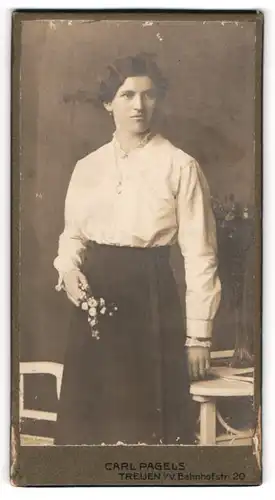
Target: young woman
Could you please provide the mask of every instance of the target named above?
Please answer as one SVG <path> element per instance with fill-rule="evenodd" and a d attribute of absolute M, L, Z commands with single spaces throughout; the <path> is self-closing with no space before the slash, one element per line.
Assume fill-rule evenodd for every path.
<path fill-rule="evenodd" d="M 59 273 L 59 289 L 63 288 L 74 305 L 67 347 L 56 431 L 56 444 L 183 444 L 193 442 L 188 380 L 204 377 L 209 368 L 212 322 L 220 302 L 220 283 L 217 274 L 216 242 L 215 225 L 211 209 L 208 185 L 196 160 L 178 148 L 152 129 L 156 108 L 162 104 L 166 88 L 166 82 L 153 59 L 138 55 L 120 59 L 107 68 L 106 78 L 100 83 L 100 98 L 105 108 L 113 118 L 115 130 L 112 140 L 77 163 L 70 182 L 65 203 L 65 228 L 60 237 L 58 255 L 53 264 Z M 99 324 L 100 334 L 98 339 L 92 336 L 86 313 L 80 308 L 84 287 L 88 285 L 93 296 L 103 298 L 106 304 L 116 304 L 115 313 L 102 315 Z M 178 242 L 184 259 L 186 286 L 186 323 L 184 320 L 177 289 L 169 263 L 169 249 Z"/>

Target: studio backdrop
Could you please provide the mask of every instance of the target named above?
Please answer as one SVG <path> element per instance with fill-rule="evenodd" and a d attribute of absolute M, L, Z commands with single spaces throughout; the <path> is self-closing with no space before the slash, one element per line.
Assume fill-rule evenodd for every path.
<path fill-rule="evenodd" d="M 110 118 L 96 99 L 97 80 L 105 66 L 119 56 L 147 52 L 154 56 L 169 82 L 169 91 L 162 108 L 160 120 L 162 131 L 172 142 L 198 160 L 209 182 L 217 218 L 221 278 L 223 282 L 223 299 L 215 323 L 213 340 L 215 349 L 233 349 L 236 343 L 236 336 L 242 324 L 242 314 L 246 317 L 244 324 L 249 325 L 249 317 L 253 315 L 254 244 L 254 237 L 251 231 L 254 206 L 254 163 L 255 23 L 223 22 L 148 22 L 140 21 L 132 22 L 50 21 L 24 22 L 22 32 L 20 125 L 21 227 L 20 360 L 51 361 L 63 362 L 70 307 L 63 293 L 56 293 L 57 273 L 52 264 L 57 252 L 58 238 L 64 227 L 64 201 L 69 180 L 77 160 L 109 141 L 113 130 Z M 182 298 L 184 294 L 184 266 L 179 251 L 172 254 L 172 263 Z"/>

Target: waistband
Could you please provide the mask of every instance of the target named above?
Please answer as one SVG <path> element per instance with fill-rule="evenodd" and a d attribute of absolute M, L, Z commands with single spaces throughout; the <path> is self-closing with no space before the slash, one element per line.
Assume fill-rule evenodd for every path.
<path fill-rule="evenodd" d="M 145 255 L 146 254 L 152 254 L 169 255 L 172 245 L 153 246 L 149 247 L 145 247 L 131 246 L 111 244 L 99 243 L 95 241 L 90 240 L 87 244 L 87 249 L 91 249 L 98 250 L 107 251 L 115 253 L 128 253 Z"/>

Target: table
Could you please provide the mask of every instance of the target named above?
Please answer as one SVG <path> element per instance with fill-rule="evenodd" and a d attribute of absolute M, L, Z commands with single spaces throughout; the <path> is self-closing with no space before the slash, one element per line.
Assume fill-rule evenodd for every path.
<path fill-rule="evenodd" d="M 231 377 L 237 374 L 245 373 L 247 369 L 240 369 L 228 367 L 211 367 L 211 372 L 216 378 L 194 382 L 190 385 L 190 392 L 194 401 L 200 402 L 200 445 L 216 445 L 216 428 L 217 414 L 216 401 L 217 397 L 234 397 L 245 396 L 249 397 L 254 395 L 254 383 L 249 383 L 248 381 L 232 380 L 226 379 L 226 377 Z"/>

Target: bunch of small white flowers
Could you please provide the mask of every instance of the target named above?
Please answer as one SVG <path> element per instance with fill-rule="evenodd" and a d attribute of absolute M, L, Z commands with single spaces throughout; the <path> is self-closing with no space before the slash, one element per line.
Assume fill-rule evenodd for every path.
<path fill-rule="evenodd" d="M 87 311 L 88 315 L 88 322 L 91 328 L 92 333 L 92 337 L 99 341 L 100 337 L 99 332 L 99 327 L 100 315 L 106 315 L 112 316 L 119 308 L 114 304 L 107 304 L 104 298 L 95 298 L 90 292 L 89 286 L 81 284 L 80 288 L 82 292 L 80 308 L 84 311 Z"/>

